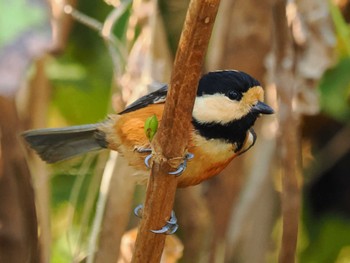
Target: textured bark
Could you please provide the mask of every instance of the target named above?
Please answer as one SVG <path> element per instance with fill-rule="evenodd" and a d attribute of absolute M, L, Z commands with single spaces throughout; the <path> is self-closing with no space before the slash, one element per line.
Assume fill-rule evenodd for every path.
<path fill-rule="evenodd" d="M 177 167 L 182 161 L 177 158 L 184 156 L 189 139 L 189 133 L 192 117 L 192 111 L 199 79 L 205 54 L 220 1 L 216 0 L 208 1 L 192 0 L 189 7 L 176 56 L 170 83 L 170 88 L 161 124 L 152 144 L 154 149 L 154 158 L 152 170 L 147 189 L 146 198 L 143 214 L 137 239 L 133 262 L 159 262 L 164 245 L 165 239 L 165 235 L 154 234 L 149 230 L 162 228 L 168 219 L 172 209 L 177 185 L 177 178 L 168 174 L 171 168 Z"/>

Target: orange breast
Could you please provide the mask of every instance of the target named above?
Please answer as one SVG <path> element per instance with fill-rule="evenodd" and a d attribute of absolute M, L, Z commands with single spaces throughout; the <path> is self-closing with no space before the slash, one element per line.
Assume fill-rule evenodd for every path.
<path fill-rule="evenodd" d="M 236 155 L 233 150 L 233 146 L 220 140 L 207 140 L 199 135 L 193 132 L 191 138 L 191 144 L 188 149 L 188 152 L 194 153 L 194 158 L 188 161 L 187 169 L 184 172 L 178 179 L 178 187 L 185 187 L 198 184 L 205 180 L 210 178 L 216 175 L 222 171 L 231 161 Z"/>
<path fill-rule="evenodd" d="M 121 115 L 115 115 L 111 117 L 110 122 L 106 123 L 102 129 L 106 134 L 110 149 L 115 150 L 123 154 L 131 166 L 141 171 L 148 171 L 144 163 L 144 159 L 149 153 L 139 153 L 136 149 L 143 148 L 150 148 L 150 143 L 144 132 L 144 125 L 147 118 L 155 114 L 160 122 L 161 120 L 164 104 L 153 104 L 142 109 Z M 233 150 L 233 146 L 218 140 L 206 140 L 197 134 L 192 129 L 191 134 L 191 139 L 189 144 L 188 151 L 194 154 L 194 158 L 188 161 L 187 169 L 178 177 L 178 187 L 184 187 L 197 184 L 204 180 L 216 175 L 223 170 L 236 155 Z"/>

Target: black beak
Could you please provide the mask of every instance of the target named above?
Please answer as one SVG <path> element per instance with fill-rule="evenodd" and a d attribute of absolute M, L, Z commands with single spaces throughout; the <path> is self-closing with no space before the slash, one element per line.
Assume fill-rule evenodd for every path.
<path fill-rule="evenodd" d="M 274 112 L 274 111 L 271 107 L 264 103 L 260 101 L 257 101 L 259 102 L 252 107 L 252 112 L 256 113 L 267 114 L 273 114 Z"/>

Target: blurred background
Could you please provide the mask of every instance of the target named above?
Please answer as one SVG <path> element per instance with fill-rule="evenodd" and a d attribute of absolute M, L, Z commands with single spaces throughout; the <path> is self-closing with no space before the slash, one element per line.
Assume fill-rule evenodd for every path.
<path fill-rule="evenodd" d="M 46 165 L 26 146 L 19 133 L 29 129 L 94 123 L 103 120 L 107 114 L 120 111 L 127 103 L 159 87 L 159 82 L 169 82 L 172 65 L 187 9 L 190 0 L 92 0 L 88 1 L 68 0 L 0 0 L 0 140 L 0 262 L 129 262 L 138 219 L 133 216 L 132 209 L 144 200 L 144 186 L 136 186 L 125 162 L 115 153 L 104 152 L 91 154 L 53 165 Z M 222 174 L 195 187 L 177 190 L 175 209 L 180 227 L 176 235 L 167 239 L 163 262 L 277 262 L 282 237 L 282 211 L 292 211 L 288 218 L 299 220 L 296 261 L 303 263 L 316 262 L 350 263 L 350 0 L 293 0 L 288 2 L 269 0 L 222 0 L 202 72 L 223 69 L 236 69 L 244 71 L 258 79 L 264 85 L 266 101 L 276 110 L 276 115 L 260 118 L 255 126 L 258 137 L 257 144 L 247 153 L 232 162 Z M 291 175 L 294 180 L 283 180 Z M 278 6 L 282 2 L 283 13 Z"/>

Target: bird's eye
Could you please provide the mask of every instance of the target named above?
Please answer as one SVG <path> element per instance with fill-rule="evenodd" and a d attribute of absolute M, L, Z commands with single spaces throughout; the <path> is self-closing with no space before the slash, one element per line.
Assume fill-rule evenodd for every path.
<path fill-rule="evenodd" d="M 227 93 L 227 97 L 232 100 L 239 100 L 240 98 L 240 94 L 236 91 L 232 90 Z"/>

